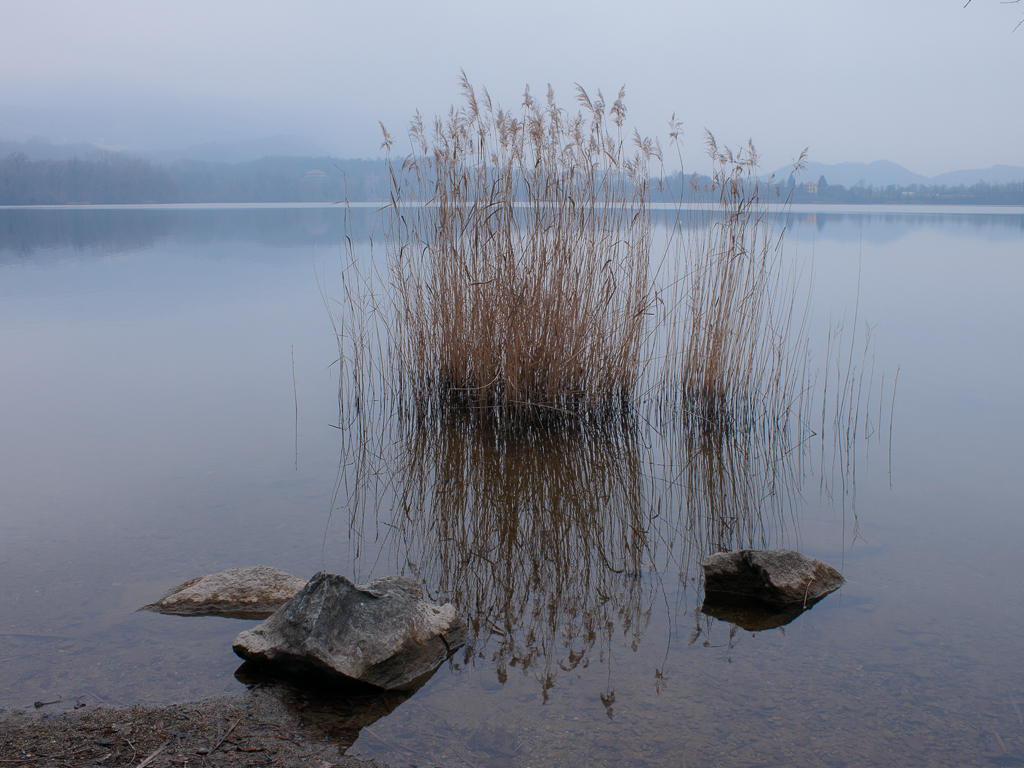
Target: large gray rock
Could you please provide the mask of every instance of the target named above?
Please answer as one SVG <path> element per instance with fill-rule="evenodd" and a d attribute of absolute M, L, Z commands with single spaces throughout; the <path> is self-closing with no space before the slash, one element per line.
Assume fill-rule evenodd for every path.
<path fill-rule="evenodd" d="M 701 563 L 704 572 L 706 599 L 716 600 L 729 599 L 754 600 L 777 606 L 799 605 L 806 608 L 839 588 L 844 582 L 842 575 L 823 561 L 789 550 L 748 550 L 714 554 Z"/>
<path fill-rule="evenodd" d="M 190 580 L 173 588 L 158 601 L 140 609 L 175 615 L 190 616 L 223 616 L 232 618 L 261 619 L 268 617 L 301 589 L 307 582 L 278 569 L 264 566 L 234 568 Z"/>
<path fill-rule="evenodd" d="M 243 658 L 292 674 L 310 674 L 358 681 L 389 690 L 404 690 L 415 688 L 419 679 L 430 674 L 465 641 L 466 627 L 451 604 L 438 606 L 424 601 L 421 586 L 411 579 L 394 576 L 379 578 L 366 585 L 357 586 L 343 576 L 318 572 L 303 589 L 262 624 L 237 636 L 233 648 Z"/>

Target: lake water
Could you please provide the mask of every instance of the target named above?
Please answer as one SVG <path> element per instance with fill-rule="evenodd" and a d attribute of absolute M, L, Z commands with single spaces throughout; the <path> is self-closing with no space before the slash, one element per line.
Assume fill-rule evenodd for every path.
<path fill-rule="evenodd" d="M 337 292 L 343 212 L 335 207 L 0 209 L 0 706 L 22 706 L 41 699 L 120 704 L 181 701 L 243 690 L 230 642 L 250 621 L 166 616 L 135 610 L 188 578 L 237 566 L 265 563 L 307 578 L 321 568 L 363 579 L 404 570 L 478 620 L 472 642 L 404 703 L 360 732 L 348 753 L 382 758 L 394 765 L 492 766 L 709 765 L 733 766 L 1000 765 L 1024 763 L 1024 499 L 1020 487 L 1024 432 L 1022 328 L 1024 324 L 1024 210 L 923 208 L 794 210 L 786 237 L 791 248 L 814 268 L 811 366 L 824 382 L 827 328 L 843 317 L 846 338 L 870 325 L 873 348 L 866 359 L 857 339 L 852 364 L 868 366 L 853 453 L 833 461 L 828 429 L 770 472 L 754 451 L 711 451 L 730 471 L 710 476 L 693 460 L 674 490 L 644 470 L 667 446 L 629 432 L 508 447 L 458 429 L 385 435 L 391 470 L 358 505 L 352 497 L 350 452 L 338 424 L 337 348 L 320 289 Z M 703 615 L 694 542 L 723 537 L 795 547 L 842 569 L 847 585 L 782 628 L 753 633 Z M 692 534 L 703 504 L 735 512 L 738 528 Z M 355 232 L 367 240 L 381 231 L 371 208 L 356 209 Z M 708 458 L 708 449 L 670 442 L 683 456 Z M 765 491 L 768 474 L 786 490 L 770 500 Z"/>

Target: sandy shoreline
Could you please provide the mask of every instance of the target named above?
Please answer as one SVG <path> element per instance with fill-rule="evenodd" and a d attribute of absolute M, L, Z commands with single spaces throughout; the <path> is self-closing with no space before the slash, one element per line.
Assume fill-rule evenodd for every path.
<path fill-rule="evenodd" d="M 359 730 L 398 705 L 388 693 L 327 700 L 322 696 L 277 686 L 252 687 L 240 695 L 216 697 L 200 701 L 166 705 L 143 704 L 123 707 L 86 706 L 70 711 L 48 713 L 45 706 L 0 710 L 0 766 L 149 766 L 303 766 L 317 768 L 384 768 L 384 762 L 343 756 L 343 752 L 354 742 Z"/>

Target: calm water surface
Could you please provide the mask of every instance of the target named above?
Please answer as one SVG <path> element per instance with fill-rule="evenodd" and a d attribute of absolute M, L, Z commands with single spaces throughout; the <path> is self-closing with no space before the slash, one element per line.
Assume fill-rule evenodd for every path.
<path fill-rule="evenodd" d="M 1024 763 L 1024 653 L 1022 443 L 1024 212 L 987 209 L 799 210 L 790 219 L 789 244 L 814 270 L 812 338 L 819 384 L 837 373 L 825 363 L 828 327 L 843 319 L 846 339 L 858 328 L 854 365 L 866 361 L 866 391 L 852 465 L 833 462 L 831 433 L 775 463 L 754 445 L 716 446 L 629 429 L 586 440 L 567 436 L 514 446 L 457 428 L 379 433 L 390 471 L 354 497 L 360 460 L 339 430 L 335 342 L 317 282 L 336 290 L 343 213 L 335 208 L 170 208 L 0 211 L 0 707 L 62 696 L 66 702 L 171 702 L 242 690 L 230 641 L 249 621 L 168 617 L 134 610 L 186 579 L 240 565 L 267 564 L 307 577 L 322 568 L 363 579 L 399 571 L 420 576 L 432 594 L 457 601 L 474 623 L 473 642 L 392 713 L 363 729 L 348 751 L 402 765 L 484 766 L 625 765 L 1002 765 Z M 793 546 L 842 568 L 845 587 L 783 628 L 753 633 L 704 616 L 694 563 L 703 548 L 723 540 Z M 379 229 L 371 210 L 359 210 L 354 228 L 367 239 Z M 708 508 L 733 525 L 700 529 Z M 648 469 L 675 461 L 675 471 L 659 477 Z M 875 344 L 862 359 L 864 327 Z"/>

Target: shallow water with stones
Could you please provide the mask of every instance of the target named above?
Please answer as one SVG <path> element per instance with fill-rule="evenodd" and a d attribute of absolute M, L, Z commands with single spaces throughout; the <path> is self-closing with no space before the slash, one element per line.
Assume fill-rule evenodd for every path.
<path fill-rule="evenodd" d="M 813 258 L 812 368 L 824 366 L 828 323 L 873 327 L 873 398 L 855 444 L 856 465 L 831 461 L 832 437 L 794 452 L 788 484 L 794 503 L 764 504 L 765 465 L 732 457 L 738 508 L 761 512 L 750 534 L 821 558 L 843 570 L 847 585 L 781 629 L 752 633 L 705 617 L 684 510 L 699 503 L 700 464 L 676 486 L 654 472 L 669 452 L 705 452 L 640 431 L 516 447 L 489 443 L 457 429 L 424 435 L 388 431 L 390 471 L 365 504 L 352 506 L 349 454 L 339 430 L 334 338 L 317 283 L 336 290 L 342 212 L 335 207 L 0 209 L 0 328 L 5 364 L 0 371 L 0 707 L 61 697 L 63 704 L 179 701 L 242 690 L 230 640 L 250 622 L 135 613 L 168 588 L 199 574 L 262 562 L 305 577 L 322 568 L 363 579 L 400 570 L 420 576 L 435 597 L 456 599 L 478 623 L 473 643 L 393 711 L 362 730 L 348 753 L 381 757 L 394 765 L 1004 765 L 1024 761 L 1021 584 L 1022 503 L 1016 480 L 1021 462 L 1021 305 L 1016 294 L 1024 269 L 1024 212 L 1004 209 L 844 208 L 793 211 L 786 237 L 800 258 Z M 356 232 L 368 236 L 376 226 L 370 209 L 356 209 Z M 887 384 L 900 367 L 895 401 Z M 714 503 L 731 503 L 718 484 Z"/>

